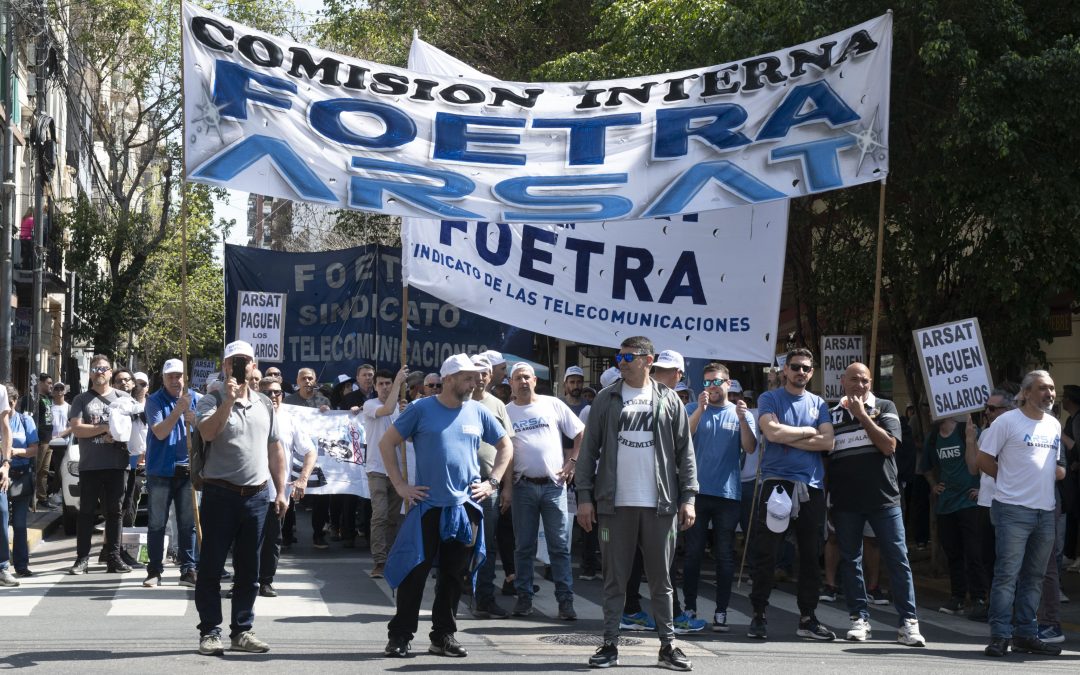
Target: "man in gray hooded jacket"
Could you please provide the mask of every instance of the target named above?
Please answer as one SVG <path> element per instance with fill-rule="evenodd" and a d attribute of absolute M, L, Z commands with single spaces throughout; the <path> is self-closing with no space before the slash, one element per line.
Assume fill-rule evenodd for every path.
<path fill-rule="evenodd" d="M 606 667 L 618 664 L 617 642 L 627 579 L 631 572 L 636 550 L 640 547 L 650 588 L 652 606 L 661 644 L 658 665 L 677 670 L 691 670 L 691 661 L 673 644 L 672 587 L 667 573 L 674 554 L 676 529 L 687 530 L 695 520 L 694 501 L 698 488 L 695 459 L 688 420 L 684 407 L 674 391 L 650 378 L 649 374 L 654 358 L 654 346 L 647 337 L 631 337 L 623 341 L 615 358 L 622 378 L 596 395 L 588 420 L 577 466 L 578 523 L 589 532 L 597 522 L 603 563 L 604 643 L 588 661 L 592 667 Z"/>

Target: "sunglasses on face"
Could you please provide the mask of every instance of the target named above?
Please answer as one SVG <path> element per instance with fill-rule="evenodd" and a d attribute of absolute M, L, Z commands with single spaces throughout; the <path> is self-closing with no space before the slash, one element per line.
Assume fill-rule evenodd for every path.
<path fill-rule="evenodd" d="M 90 372 L 100 374 L 105 373 L 111 371 L 111 367 L 105 366 L 100 366 L 92 368 Z"/>
<path fill-rule="evenodd" d="M 703 381 L 703 386 L 706 388 L 712 386 L 720 387 L 730 380 L 723 378 L 716 378 L 711 380 L 707 379 Z"/>
<path fill-rule="evenodd" d="M 1007 409 L 1003 406 L 996 406 L 987 404 L 985 408 L 986 412 L 990 413 L 994 413 L 998 411 Z"/>
<path fill-rule="evenodd" d="M 799 372 L 810 373 L 813 369 L 813 365 L 793 364 L 789 364 L 788 366 L 792 371 Z"/>
<path fill-rule="evenodd" d="M 270 389 L 265 392 L 268 396 L 275 397 L 281 396 L 284 392 L 280 389 Z"/>
<path fill-rule="evenodd" d="M 632 363 L 637 356 L 646 356 L 649 354 L 643 353 L 626 353 L 628 354 L 617 353 L 615 356 L 615 361 L 617 364 L 623 362 L 628 363 Z"/>
<path fill-rule="evenodd" d="M 133 380 L 129 377 L 121 377 L 116 379 L 118 380 L 116 381 L 123 382 L 129 382 Z"/>
<path fill-rule="evenodd" d="M 425 383 L 425 387 L 430 388 L 439 389 L 443 388 L 441 383 L 434 383 L 436 384 L 429 383 Z"/>

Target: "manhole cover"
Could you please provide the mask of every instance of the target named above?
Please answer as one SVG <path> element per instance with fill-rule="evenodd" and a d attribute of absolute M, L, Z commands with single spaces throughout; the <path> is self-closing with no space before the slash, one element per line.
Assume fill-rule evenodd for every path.
<path fill-rule="evenodd" d="M 602 635 L 575 633 L 571 634 L 549 635 L 538 638 L 541 642 L 560 645 L 579 646 L 591 646 L 598 647 L 602 645 L 603 639 Z M 618 646 L 635 646 L 643 644 L 643 640 L 632 638 L 620 637 L 618 640 Z"/>

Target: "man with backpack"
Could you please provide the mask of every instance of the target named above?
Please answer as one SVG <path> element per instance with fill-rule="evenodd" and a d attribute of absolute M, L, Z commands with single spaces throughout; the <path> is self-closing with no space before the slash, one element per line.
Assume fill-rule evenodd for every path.
<path fill-rule="evenodd" d="M 276 493 L 275 512 L 281 518 L 288 507 L 284 486 L 287 469 L 285 455 L 279 439 L 272 404 L 266 396 L 247 387 L 248 374 L 256 367 L 252 345 L 243 341 L 236 341 L 226 345 L 223 361 L 224 383 L 199 401 L 196 409 L 199 433 L 206 444 L 201 470 L 203 493 L 200 509 L 203 534 L 194 600 L 199 614 L 200 654 L 222 656 L 220 579 L 228 554 L 232 551 L 234 574 L 230 634 L 232 650 L 260 653 L 269 652 L 269 645 L 257 638 L 252 630 L 254 618 L 253 605 L 258 593 L 260 553 L 269 503 L 268 482 L 272 479 Z"/>

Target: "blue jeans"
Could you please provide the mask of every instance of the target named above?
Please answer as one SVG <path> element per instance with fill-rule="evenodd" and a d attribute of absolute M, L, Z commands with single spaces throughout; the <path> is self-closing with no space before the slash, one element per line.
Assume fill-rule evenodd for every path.
<path fill-rule="evenodd" d="M 863 550 L 864 524 L 868 522 L 874 531 L 879 548 L 889 576 L 894 605 L 898 613 L 901 626 L 905 619 L 917 619 L 912 572 L 906 546 L 906 536 L 901 508 L 897 506 L 866 512 L 855 512 L 833 509 L 832 518 L 841 555 L 841 564 L 844 592 L 850 616 L 869 619 L 868 607 L 862 562 Z"/>
<path fill-rule="evenodd" d="M 175 504 L 178 538 L 174 544 L 178 553 L 181 575 L 196 568 L 195 547 L 196 542 L 191 487 L 188 477 L 173 477 L 147 476 L 146 485 L 149 496 L 148 505 L 148 573 L 162 574 L 163 569 L 164 547 L 164 538 L 167 527 L 170 505 Z"/>
<path fill-rule="evenodd" d="M 566 490 L 564 486 L 549 482 L 543 485 L 532 483 L 522 479 L 514 484 L 512 496 L 512 513 L 515 535 L 515 563 L 516 573 L 515 584 L 517 595 L 533 596 L 533 579 L 539 524 L 542 517 L 553 577 L 556 587 L 555 596 L 560 601 L 573 598 Z"/>
<path fill-rule="evenodd" d="M 491 496 L 480 503 L 483 513 L 483 522 L 485 542 L 485 560 L 477 572 L 477 578 L 475 590 L 475 600 L 477 604 L 494 601 L 495 595 L 496 558 L 498 549 L 496 537 L 497 526 L 500 515 L 498 503 L 500 494 L 497 489 Z"/>
<path fill-rule="evenodd" d="M 9 533 L 9 504 L 7 490 L 0 493 L 0 570 L 8 570 L 11 553 L 8 531 Z"/>
<path fill-rule="evenodd" d="M 1055 512 L 1002 503 L 994 500 L 991 506 L 991 518 L 996 533 L 996 558 L 993 581 L 990 594 L 989 619 L 992 637 L 1034 637 L 1038 634 L 1036 614 L 1042 592 L 1042 582 L 1053 547 L 1055 536 Z"/>
<path fill-rule="evenodd" d="M 697 598 L 701 567 L 708 536 L 710 521 L 716 536 L 716 544 L 714 548 L 714 556 L 716 563 L 716 612 L 727 612 L 734 575 L 735 563 L 733 546 L 736 527 L 739 522 L 742 505 L 741 501 L 708 495 L 698 494 L 695 504 L 696 518 L 694 525 L 687 531 L 683 578 L 684 605 L 687 610 L 697 610 Z"/>
<path fill-rule="evenodd" d="M 219 634 L 222 617 L 220 587 L 221 575 L 230 551 L 232 551 L 234 588 L 231 603 L 230 637 L 252 629 L 254 618 L 253 606 L 258 592 L 260 552 L 269 500 L 269 491 L 265 488 L 256 494 L 245 496 L 223 487 L 206 484 L 203 491 L 201 507 L 203 537 L 194 596 L 199 618 L 198 628 L 200 635 Z"/>
<path fill-rule="evenodd" d="M 28 569 L 29 559 L 29 550 L 27 532 L 27 520 L 30 504 L 34 494 L 32 490 L 20 497 L 9 501 L 10 521 L 13 530 L 12 553 L 11 560 L 15 569 L 21 571 Z"/>

